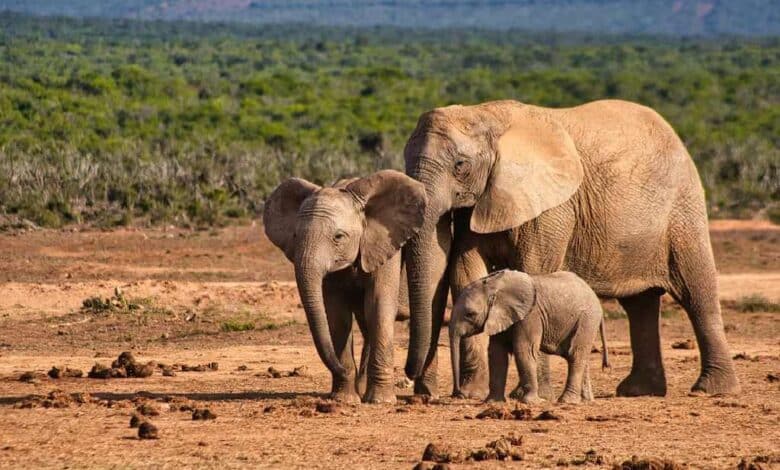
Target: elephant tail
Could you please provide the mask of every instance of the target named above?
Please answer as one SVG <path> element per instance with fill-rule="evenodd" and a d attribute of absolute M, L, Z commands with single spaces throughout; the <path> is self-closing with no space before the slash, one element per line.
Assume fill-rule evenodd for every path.
<path fill-rule="evenodd" d="M 602 317 L 600 324 L 600 333 L 602 345 L 602 370 L 605 370 L 611 368 L 609 361 L 607 344 L 606 340 L 605 323 L 605 319 Z"/>

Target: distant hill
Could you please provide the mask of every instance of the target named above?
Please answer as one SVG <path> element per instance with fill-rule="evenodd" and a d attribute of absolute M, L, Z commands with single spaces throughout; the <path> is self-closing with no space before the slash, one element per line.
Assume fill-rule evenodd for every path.
<path fill-rule="evenodd" d="M 488 29 L 517 29 L 543 31 L 599 33 L 659 34 L 679 36 L 706 35 L 732 35 L 769 36 L 780 35 L 780 0 L 529 0 L 211 0 L 0 0 L 0 9 L 42 15 L 60 15 L 82 17 L 122 17 L 148 19 L 243 22 L 259 24 L 278 23 L 302 23 L 333 26 L 365 26 L 386 25 L 408 27 L 472 27 Z"/>

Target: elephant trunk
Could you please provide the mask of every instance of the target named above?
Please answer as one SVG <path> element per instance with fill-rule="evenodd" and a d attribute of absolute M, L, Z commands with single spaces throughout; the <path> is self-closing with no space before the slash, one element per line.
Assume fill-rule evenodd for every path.
<path fill-rule="evenodd" d="M 605 324 L 605 320 L 603 316 L 600 325 L 600 333 L 602 345 L 602 370 L 612 368 L 609 362 L 607 345 L 606 338 Z"/>
<path fill-rule="evenodd" d="M 332 373 L 341 377 L 346 377 L 347 371 L 341 363 L 335 351 L 328 323 L 324 305 L 322 283 L 327 270 L 322 267 L 315 267 L 316 262 L 311 261 L 311 256 L 302 255 L 295 264 L 296 282 L 316 349 L 321 359 Z"/>
<path fill-rule="evenodd" d="M 404 254 L 407 272 L 410 320 L 410 335 L 409 350 L 405 370 L 408 377 L 417 378 L 421 376 L 428 360 L 433 357 L 431 348 L 436 345 L 446 300 L 446 271 L 450 245 L 452 237 L 449 212 L 442 216 L 445 211 L 440 210 L 429 201 L 429 205 L 426 211 L 425 221 L 420 231 L 404 248 Z"/>
<path fill-rule="evenodd" d="M 454 331 L 454 328 L 450 328 L 450 347 L 452 368 L 453 380 L 453 391 L 452 395 L 458 398 L 461 394 L 460 389 L 460 348 L 461 338 L 459 334 Z"/>

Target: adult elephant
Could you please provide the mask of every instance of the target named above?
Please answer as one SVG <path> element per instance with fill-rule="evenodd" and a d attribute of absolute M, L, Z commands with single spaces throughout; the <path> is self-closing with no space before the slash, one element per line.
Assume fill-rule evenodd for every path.
<path fill-rule="evenodd" d="M 692 390 L 710 394 L 733 393 L 739 390 L 722 324 L 715 266 L 709 238 L 705 201 L 698 173 L 685 147 L 670 125 L 652 109 L 624 101 L 606 100 L 558 110 L 508 101 L 439 108 L 422 115 L 405 148 L 406 173 L 424 184 L 428 199 L 423 226 L 404 248 L 409 287 L 411 322 L 410 348 L 406 366 L 407 375 L 416 378 L 416 392 L 436 394 L 436 347 L 449 283 L 454 297 L 468 284 L 496 269 L 511 268 L 534 274 L 566 269 L 580 275 L 602 297 L 617 298 L 628 314 L 633 355 L 632 371 L 617 387 L 621 396 L 666 395 L 666 382 L 660 346 L 659 318 L 661 294 L 668 292 L 685 308 L 694 329 L 701 353 L 701 372 Z M 474 396 L 485 396 L 486 376 L 480 341 L 463 341 L 462 391 Z"/>

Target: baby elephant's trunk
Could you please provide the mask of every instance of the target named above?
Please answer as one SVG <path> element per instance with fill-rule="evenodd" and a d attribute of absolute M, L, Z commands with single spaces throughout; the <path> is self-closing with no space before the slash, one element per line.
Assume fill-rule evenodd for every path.
<path fill-rule="evenodd" d="M 600 325 L 600 333 L 602 345 L 602 370 L 612 368 L 609 362 L 607 345 L 605 333 L 605 319 L 602 317 Z"/>

